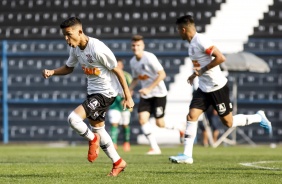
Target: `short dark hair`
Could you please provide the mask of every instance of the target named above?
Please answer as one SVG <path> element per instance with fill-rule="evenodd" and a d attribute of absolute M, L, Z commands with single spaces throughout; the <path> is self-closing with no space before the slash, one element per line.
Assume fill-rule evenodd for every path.
<path fill-rule="evenodd" d="M 143 36 L 139 35 L 135 35 L 133 36 L 132 37 L 132 41 L 139 41 L 144 39 Z"/>
<path fill-rule="evenodd" d="M 122 62 L 123 64 L 124 61 L 125 60 L 121 58 L 117 58 L 118 63 L 119 62 Z"/>
<path fill-rule="evenodd" d="M 81 20 L 77 17 L 71 17 L 65 20 L 60 24 L 60 28 L 62 29 L 76 25 L 82 25 Z"/>
<path fill-rule="evenodd" d="M 187 24 L 185 25 L 190 24 L 195 24 L 193 16 L 189 15 L 185 15 L 183 16 L 182 16 L 178 18 L 177 17 L 176 24 L 178 25 L 183 24 Z"/>

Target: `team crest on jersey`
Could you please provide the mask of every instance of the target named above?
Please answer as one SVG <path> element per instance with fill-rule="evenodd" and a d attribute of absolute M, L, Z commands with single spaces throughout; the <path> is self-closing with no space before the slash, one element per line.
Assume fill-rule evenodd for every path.
<path fill-rule="evenodd" d="M 218 104 L 216 105 L 219 115 L 224 114 L 226 110 L 226 107 L 224 103 L 220 103 L 222 104 Z"/>
<path fill-rule="evenodd" d="M 93 63 L 94 62 L 91 55 L 90 54 L 86 54 L 88 64 L 89 63 Z"/>

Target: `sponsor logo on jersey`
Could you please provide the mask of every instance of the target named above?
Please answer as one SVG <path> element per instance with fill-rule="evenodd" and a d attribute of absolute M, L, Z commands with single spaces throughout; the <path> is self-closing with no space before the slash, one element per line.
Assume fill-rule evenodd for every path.
<path fill-rule="evenodd" d="M 98 76 L 101 72 L 99 68 L 95 68 L 94 66 L 94 68 L 90 68 L 83 66 L 82 65 L 82 69 L 86 75 L 97 75 Z"/>

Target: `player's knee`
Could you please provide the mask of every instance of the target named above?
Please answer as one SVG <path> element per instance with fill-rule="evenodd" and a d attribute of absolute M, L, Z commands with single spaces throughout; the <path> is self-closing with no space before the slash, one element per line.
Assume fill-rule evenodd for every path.
<path fill-rule="evenodd" d="M 143 125 L 148 122 L 148 120 L 143 118 L 139 118 L 139 121 L 140 125 Z"/>
<path fill-rule="evenodd" d="M 69 114 L 68 119 L 68 121 L 69 125 L 73 128 L 80 122 L 82 121 L 82 118 L 77 114 L 73 111 Z"/>
<path fill-rule="evenodd" d="M 231 128 L 233 123 L 232 121 L 228 121 L 222 120 L 222 122 L 226 127 Z"/>
<path fill-rule="evenodd" d="M 197 119 L 192 117 L 189 113 L 186 118 L 187 118 L 187 121 L 197 121 Z"/>

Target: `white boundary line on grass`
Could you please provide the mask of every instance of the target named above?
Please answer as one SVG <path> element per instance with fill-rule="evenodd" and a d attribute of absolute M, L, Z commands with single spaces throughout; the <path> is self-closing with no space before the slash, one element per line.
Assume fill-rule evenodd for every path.
<path fill-rule="evenodd" d="M 261 169 L 274 170 L 282 170 L 282 168 L 267 167 L 261 166 L 258 164 L 273 163 L 282 162 L 282 161 L 258 161 L 260 162 L 255 162 L 239 163 L 239 164 L 244 166 L 257 168 Z"/>

